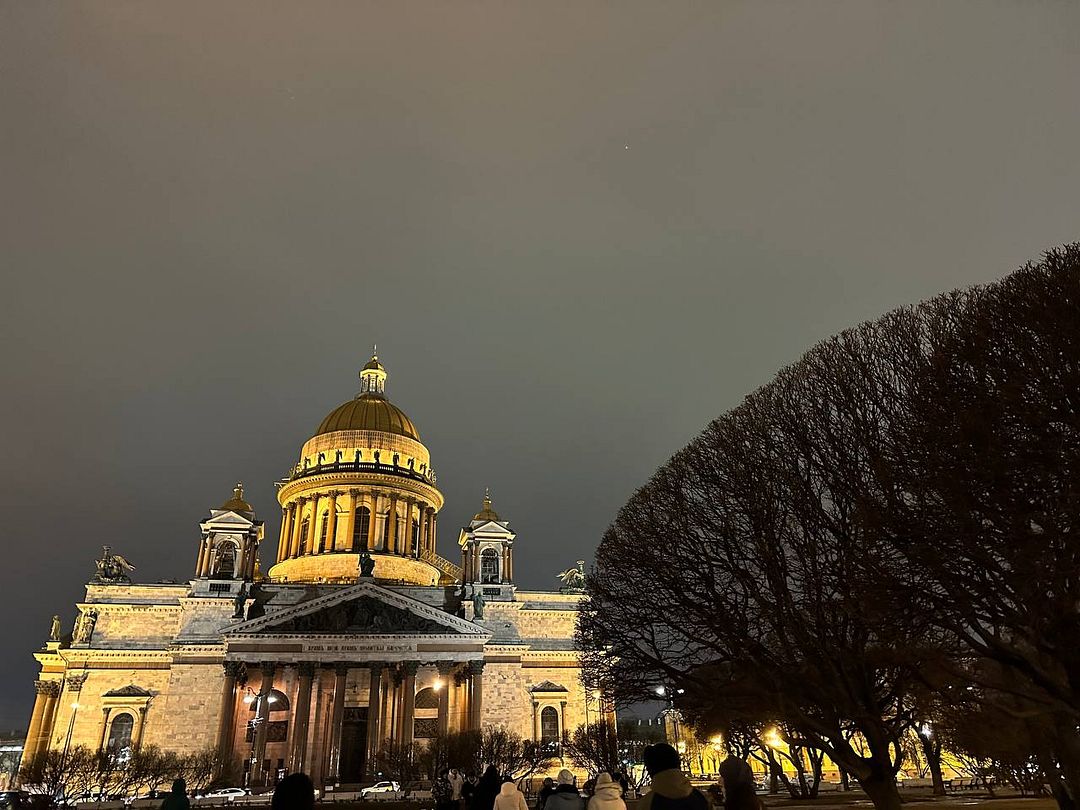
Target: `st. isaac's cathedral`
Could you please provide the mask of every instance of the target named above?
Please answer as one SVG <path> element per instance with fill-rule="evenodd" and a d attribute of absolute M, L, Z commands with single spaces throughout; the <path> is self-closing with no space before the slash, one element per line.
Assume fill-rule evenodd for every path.
<path fill-rule="evenodd" d="M 44 751 L 79 745 L 118 752 L 146 744 L 183 754 L 214 747 L 242 766 L 246 783 L 268 785 L 282 772 L 305 771 L 318 783 L 357 783 L 372 775 L 375 751 L 387 741 L 422 744 L 441 733 L 499 725 L 526 738 L 553 740 L 587 720 L 591 695 L 583 689 L 572 639 L 580 595 L 577 571 L 567 571 L 570 586 L 559 591 L 523 591 L 514 586 L 514 533 L 486 496 L 479 512 L 459 533 L 460 566 L 436 554 L 438 515 L 444 503 L 427 450 L 413 421 L 385 396 L 386 371 L 375 354 L 360 372 L 360 393 L 328 414 L 302 447 L 297 462 L 277 492 L 283 517 L 274 562 L 263 575 L 259 559 L 264 527 L 240 487 L 200 523 L 201 539 L 193 543 L 194 578 L 182 584 L 132 582 L 128 561 L 106 547 L 86 590 L 72 633 L 63 634 L 56 619 L 46 645 L 35 655 L 41 667 L 23 761 Z"/>

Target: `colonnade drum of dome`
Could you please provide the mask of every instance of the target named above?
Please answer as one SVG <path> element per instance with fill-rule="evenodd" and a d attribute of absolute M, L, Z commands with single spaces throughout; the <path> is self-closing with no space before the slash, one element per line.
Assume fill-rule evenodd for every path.
<path fill-rule="evenodd" d="M 328 414 L 302 448 L 299 459 L 277 493 L 283 518 L 275 563 L 267 573 L 272 582 L 346 583 L 356 581 L 362 554 L 369 553 L 375 562 L 374 576 L 381 581 L 423 585 L 449 584 L 461 578 L 461 568 L 436 555 L 437 516 L 444 503 L 428 453 L 412 420 L 385 396 L 386 371 L 375 354 L 360 372 L 360 393 Z"/>

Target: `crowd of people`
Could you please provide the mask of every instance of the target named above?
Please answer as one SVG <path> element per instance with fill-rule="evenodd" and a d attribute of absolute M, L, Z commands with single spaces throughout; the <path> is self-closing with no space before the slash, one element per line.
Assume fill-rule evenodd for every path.
<path fill-rule="evenodd" d="M 491 764 L 479 778 L 473 773 L 462 774 L 455 769 L 442 768 L 431 786 L 436 810 L 628 810 L 624 798 L 629 788 L 625 773 L 601 773 L 588 783 L 583 797 L 575 775 L 567 769 L 560 770 L 556 778 L 546 778 L 537 796 L 535 808 L 531 808 L 524 794 L 513 779 L 503 775 Z M 650 789 L 637 801 L 636 810 L 713 810 L 714 806 L 730 810 L 762 810 L 751 769 L 745 761 L 732 756 L 722 763 L 720 769 L 723 786 L 710 791 L 711 798 L 693 786 L 681 769 L 678 752 L 665 742 L 646 747 L 643 756 L 644 766 L 651 778 Z M 313 810 L 315 803 L 315 786 L 305 773 L 292 773 L 278 783 L 272 797 L 271 810 Z M 184 779 L 176 779 L 160 810 L 190 810 Z"/>

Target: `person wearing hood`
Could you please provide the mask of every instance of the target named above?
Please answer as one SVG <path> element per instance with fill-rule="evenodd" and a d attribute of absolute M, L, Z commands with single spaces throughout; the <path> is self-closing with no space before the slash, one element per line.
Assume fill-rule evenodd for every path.
<path fill-rule="evenodd" d="M 470 810 L 493 810 L 496 799 L 500 792 L 502 779 L 496 766 L 489 765 L 480 779 L 476 786 L 471 799 Z"/>
<path fill-rule="evenodd" d="M 186 784 L 184 779 L 181 778 L 174 780 L 170 794 L 164 800 L 161 806 L 161 810 L 190 810 L 190 803 L 186 793 Z"/>
<path fill-rule="evenodd" d="M 620 784 L 612 778 L 611 773 L 599 773 L 595 781 L 594 795 L 588 801 L 587 810 L 627 810 L 626 805 L 622 797 L 622 789 Z"/>
<path fill-rule="evenodd" d="M 636 810 L 710 810 L 710 804 L 707 798 L 698 790 L 692 786 L 689 780 L 681 771 L 678 752 L 670 745 L 662 742 L 646 747 L 643 753 L 644 766 L 652 779 L 650 789 L 638 802 Z"/>
<path fill-rule="evenodd" d="M 529 810 L 526 800 L 523 794 L 516 786 L 513 781 L 508 779 L 502 785 L 499 793 L 494 802 L 494 810 Z"/>
<path fill-rule="evenodd" d="M 557 776 L 557 784 L 554 791 L 547 798 L 544 806 L 546 810 L 585 810 L 585 805 L 577 788 L 574 784 L 574 776 L 568 769 L 562 769 Z"/>

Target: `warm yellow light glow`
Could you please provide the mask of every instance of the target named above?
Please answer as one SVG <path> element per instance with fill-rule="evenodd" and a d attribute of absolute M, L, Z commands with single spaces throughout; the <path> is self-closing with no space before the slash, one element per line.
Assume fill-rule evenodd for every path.
<path fill-rule="evenodd" d="M 79 704 L 78 702 L 74 702 L 70 705 L 73 710 L 77 710 L 79 708 Z"/>
<path fill-rule="evenodd" d="M 765 743 L 773 748 L 782 745 L 782 741 L 776 728 L 769 729 L 764 738 Z"/>
<path fill-rule="evenodd" d="M 708 741 L 715 747 L 719 747 L 723 744 L 723 739 L 722 735 L 713 735 Z"/>
<path fill-rule="evenodd" d="M 594 690 L 592 694 L 593 698 L 598 699 L 601 697 L 601 692 L 598 690 Z"/>
<path fill-rule="evenodd" d="M 442 682 L 441 680 L 437 680 L 432 684 L 432 689 L 436 691 L 440 690 L 442 686 Z"/>

